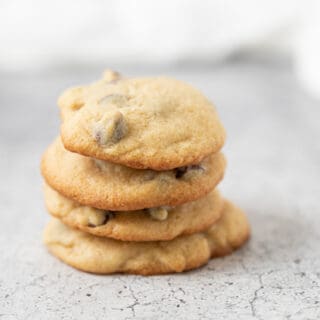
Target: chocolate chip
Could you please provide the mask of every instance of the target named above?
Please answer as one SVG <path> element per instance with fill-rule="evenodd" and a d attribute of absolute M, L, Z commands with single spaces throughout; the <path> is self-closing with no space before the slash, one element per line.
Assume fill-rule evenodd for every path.
<path fill-rule="evenodd" d="M 107 211 L 104 214 L 104 219 L 101 224 L 97 225 L 93 224 L 89 222 L 88 225 L 88 227 L 92 227 L 93 228 L 101 226 L 107 224 L 108 221 L 114 218 L 115 214 L 113 212 Z"/>
<path fill-rule="evenodd" d="M 113 219 L 115 215 L 109 211 L 108 210 L 105 214 L 105 218 L 102 224 L 103 225 L 105 225 L 109 220 Z"/>
<path fill-rule="evenodd" d="M 124 118 L 122 114 L 121 113 L 121 117 L 117 118 L 115 121 L 114 129 L 112 137 L 112 141 L 115 142 L 117 142 L 123 138 L 127 130 L 126 124 Z"/>
<path fill-rule="evenodd" d="M 186 166 L 182 167 L 180 167 L 175 169 L 175 177 L 178 179 L 182 177 L 186 172 L 188 169 L 188 167 Z"/>
<path fill-rule="evenodd" d="M 182 178 L 184 176 L 189 172 L 192 171 L 204 171 L 204 168 L 200 165 L 192 165 L 188 166 L 185 166 L 177 168 L 174 170 L 176 179 Z"/>
<path fill-rule="evenodd" d="M 106 145 L 116 143 L 120 140 L 126 135 L 127 131 L 127 127 L 125 119 L 122 113 L 117 111 L 112 115 L 105 118 L 97 122 L 93 130 L 93 135 L 95 140 L 101 145 Z"/>

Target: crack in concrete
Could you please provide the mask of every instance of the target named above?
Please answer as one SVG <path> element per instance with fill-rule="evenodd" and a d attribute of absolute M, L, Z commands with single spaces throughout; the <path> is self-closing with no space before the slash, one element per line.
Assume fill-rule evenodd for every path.
<path fill-rule="evenodd" d="M 124 290 L 120 290 L 121 292 L 124 291 L 126 289 L 128 290 L 130 294 L 129 297 L 130 298 L 134 300 L 134 302 L 121 308 L 111 308 L 114 310 L 118 310 L 123 311 L 127 309 L 131 310 L 132 316 L 133 317 L 137 316 L 136 315 L 135 307 L 138 305 L 146 305 L 150 303 L 145 304 L 141 304 L 134 291 L 130 283 L 129 284 L 120 277 L 117 277 L 113 280 L 116 280 L 122 283 L 123 284 L 123 288 Z"/>
<path fill-rule="evenodd" d="M 252 299 L 249 302 L 251 310 L 251 313 L 254 318 L 261 319 L 257 314 L 256 312 L 257 312 L 255 305 L 255 304 L 259 297 L 258 295 L 259 293 L 264 287 L 262 279 L 263 274 L 258 274 L 259 287 L 254 291 L 254 295 Z"/>
<path fill-rule="evenodd" d="M 167 283 L 170 288 L 170 293 L 171 295 L 178 303 L 177 307 L 180 307 L 180 303 L 182 304 L 186 304 L 186 301 L 183 299 L 175 296 L 179 292 L 181 292 L 184 297 L 186 294 L 184 289 L 180 287 L 177 288 L 172 285 L 171 278 L 168 278 Z"/>
<path fill-rule="evenodd" d="M 134 302 L 130 305 L 129 305 L 125 308 L 129 308 L 131 311 L 134 318 L 136 315 L 135 311 L 135 307 L 138 305 L 140 305 L 140 303 L 134 292 L 134 291 L 131 286 L 130 284 L 128 287 L 128 288 L 132 298 L 134 299 Z"/>

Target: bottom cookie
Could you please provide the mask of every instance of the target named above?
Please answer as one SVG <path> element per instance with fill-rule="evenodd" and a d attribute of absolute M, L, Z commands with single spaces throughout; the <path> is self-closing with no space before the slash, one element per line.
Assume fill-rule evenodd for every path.
<path fill-rule="evenodd" d="M 56 219 L 52 219 L 47 226 L 44 233 L 44 242 L 52 253 L 66 263 L 78 269 L 89 272 L 102 274 L 117 273 L 129 273 L 149 275 L 180 272 L 196 268 L 206 264 L 211 257 L 226 255 L 242 245 L 249 238 L 250 230 L 247 219 L 243 212 L 228 201 L 225 201 L 221 219 L 205 232 L 179 237 L 170 241 L 144 242 L 127 242 L 94 236 L 84 232 L 71 229 Z"/>

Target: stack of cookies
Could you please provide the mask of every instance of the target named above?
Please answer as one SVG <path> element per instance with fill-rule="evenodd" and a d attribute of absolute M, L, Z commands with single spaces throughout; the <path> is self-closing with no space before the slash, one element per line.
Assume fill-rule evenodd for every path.
<path fill-rule="evenodd" d="M 45 229 L 44 240 L 50 251 L 66 263 L 84 271 L 103 274 L 118 272 L 142 274 L 156 274 L 185 271 L 205 265 L 210 258 L 227 254 L 242 245 L 249 238 L 249 225 L 242 211 L 223 198 L 215 188 L 224 176 L 225 159 L 220 150 L 224 143 L 225 133 L 213 106 L 201 93 L 189 85 L 177 80 L 163 77 L 151 78 L 123 78 L 118 73 L 107 71 L 102 79 L 90 85 L 70 88 L 59 99 L 62 121 L 61 134 L 49 147 L 43 156 L 41 168 L 45 183 L 45 201 L 48 210 L 53 217 Z"/>

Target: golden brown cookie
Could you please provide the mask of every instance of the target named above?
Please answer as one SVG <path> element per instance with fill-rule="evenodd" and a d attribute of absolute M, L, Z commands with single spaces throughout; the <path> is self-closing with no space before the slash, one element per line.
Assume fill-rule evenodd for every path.
<path fill-rule="evenodd" d="M 218 151 L 223 145 L 225 138 L 225 131 L 212 104 L 197 90 L 188 84 L 174 79 L 164 77 L 125 79 L 109 72 L 104 78 L 90 85 L 72 88 L 66 91 L 59 99 L 58 103 L 60 107 L 63 121 L 61 133 L 63 143 L 68 150 L 88 156 L 140 169 L 168 170 L 174 168 L 198 163 L 209 155 Z"/>
<path fill-rule="evenodd" d="M 223 201 L 218 191 L 213 191 L 206 196 L 196 201 L 187 203 L 176 207 L 168 208 L 161 207 L 136 211 L 108 211 L 82 206 L 78 203 L 68 199 L 61 195 L 46 184 L 44 188 L 46 205 L 49 212 L 68 226 L 90 233 L 97 236 L 108 237 L 125 241 L 148 241 L 171 240 L 176 237 L 182 235 L 190 234 L 207 229 L 220 218 Z"/>
<path fill-rule="evenodd" d="M 150 170 L 142 170 L 134 169 L 104 161 L 82 156 L 65 150 L 60 140 L 58 138 L 46 151 L 42 160 L 42 173 L 47 183 L 59 193 L 84 205 L 96 208 L 116 211 L 135 210 L 163 206 L 174 206 L 195 200 L 205 195 L 213 189 L 223 177 L 225 166 L 225 157 L 220 153 L 212 155 L 203 160 L 201 164 L 162 172 Z"/>
<path fill-rule="evenodd" d="M 122 272 L 146 275 L 180 272 L 199 267 L 207 263 L 210 258 L 227 254 L 242 245 L 248 238 L 250 233 L 248 221 L 242 211 L 234 206 L 229 202 L 225 202 L 223 212 L 219 221 L 206 232 L 179 237 L 169 241 L 147 242 L 125 242 L 96 236 L 80 231 L 74 230 L 66 226 L 57 219 L 53 219 L 46 228 L 44 234 L 44 240 L 50 251 L 64 262 L 78 269 L 89 272 L 105 274 Z"/>

